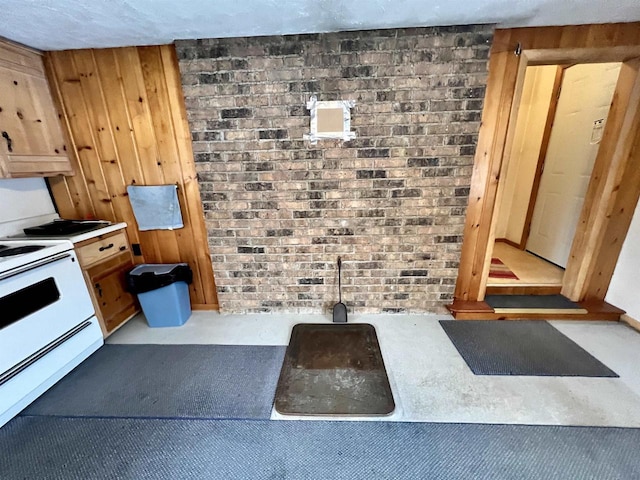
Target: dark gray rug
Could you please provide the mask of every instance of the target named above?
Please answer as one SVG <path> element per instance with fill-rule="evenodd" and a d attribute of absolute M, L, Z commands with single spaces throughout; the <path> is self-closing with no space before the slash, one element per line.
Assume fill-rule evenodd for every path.
<path fill-rule="evenodd" d="M 439 322 L 454 345 L 474 374 L 479 375 L 563 376 L 605 377 L 617 377 L 619 376 L 574 342 L 545 321 L 475 321 L 443 320 Z"/>
<path fill-rule="evenodd" d="M 534 309 L 581 309 L 582 307 L 561 295 L 486 295 L 484 301 L 493 308 L 497 308 L 501 309 L 505 308 Z"/>
<path fill-rule="evenodd" d="M 115 417 L 256 418 L 269 419 L 278 377 L 286 347 L 256 346 L 189 345 L 116 345 L 106 344 L 25 410 L 22 415 L 47 415 Z"/>
<path fill-rule="evenodd" d="M 24 479 L 137 479 L 297 479 L 492 479 L 640 479 L 638 452 L 640 429 L 466 424 L 433 424 L 429 423 L 219 420 L 114 419 L 43 417 L 18 417 L 0 430 L 0 476 L 3 480 Z"/>

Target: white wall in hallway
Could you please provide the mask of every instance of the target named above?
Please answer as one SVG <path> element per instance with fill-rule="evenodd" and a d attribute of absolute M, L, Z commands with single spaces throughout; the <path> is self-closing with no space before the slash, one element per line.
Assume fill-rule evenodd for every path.
<path fill-rule="evenodd" d="M 626 238 L 606 297 L 606 301 L 611 304 L 627 311 L 627 315 L 636 320 L 640 320 L 640 277 L 638 273 L 640 270 L 640 208 L 636 207 L 635 213 Z"/>
<path fill-rule="evenodd" d="M 0 179 L 0 237 L 21 232 L 21 224 L 31 218 L 36 218 L 50 214 L 55 214 L 54 206 L 43 178 L 27 178 L 23 179 Z"/>

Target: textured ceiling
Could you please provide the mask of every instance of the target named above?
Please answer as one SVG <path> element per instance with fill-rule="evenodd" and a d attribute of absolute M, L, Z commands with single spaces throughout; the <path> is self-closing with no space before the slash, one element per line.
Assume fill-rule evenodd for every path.
<path fill-rule="evenodd" d="M 640 21 L 640 0 L 225 0 L 93 0 L 0 0 L 0 35 L 36 48 L 48 50 L 171 43 L 174 39 L 248 36 L 322 32 L 400 27 L 494 23 L 504 27 Z"/>

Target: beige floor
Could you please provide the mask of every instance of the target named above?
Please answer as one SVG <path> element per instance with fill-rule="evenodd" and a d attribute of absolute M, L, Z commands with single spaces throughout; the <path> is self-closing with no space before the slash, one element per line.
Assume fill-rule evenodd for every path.
<path fill-rule="evenodd" d="M 561 286 L 564 273 L 564 270 L 540 258 L 525 251 L 518 249 L 503 242 L 496 242 L 494 246 L 492 257 L 500 259 L 520 279 L 516 280 L 512 279 L 493 278 L 489 277 L 487 284 L 489 286 L 503 286 L 507 285 L 518 286 L 550 285 Z"/>

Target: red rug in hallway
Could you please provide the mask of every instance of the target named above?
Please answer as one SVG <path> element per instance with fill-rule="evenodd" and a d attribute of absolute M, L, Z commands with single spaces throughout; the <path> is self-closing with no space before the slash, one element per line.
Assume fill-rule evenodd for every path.
<path fill-rule="evenodd" d="M 491 278 L 510 279 L 517 280 L 520 278 L 512 272 L 500 259 L 496 258 L 491 258 L 491 264 L 489 273 L 489 277 Z"/>

